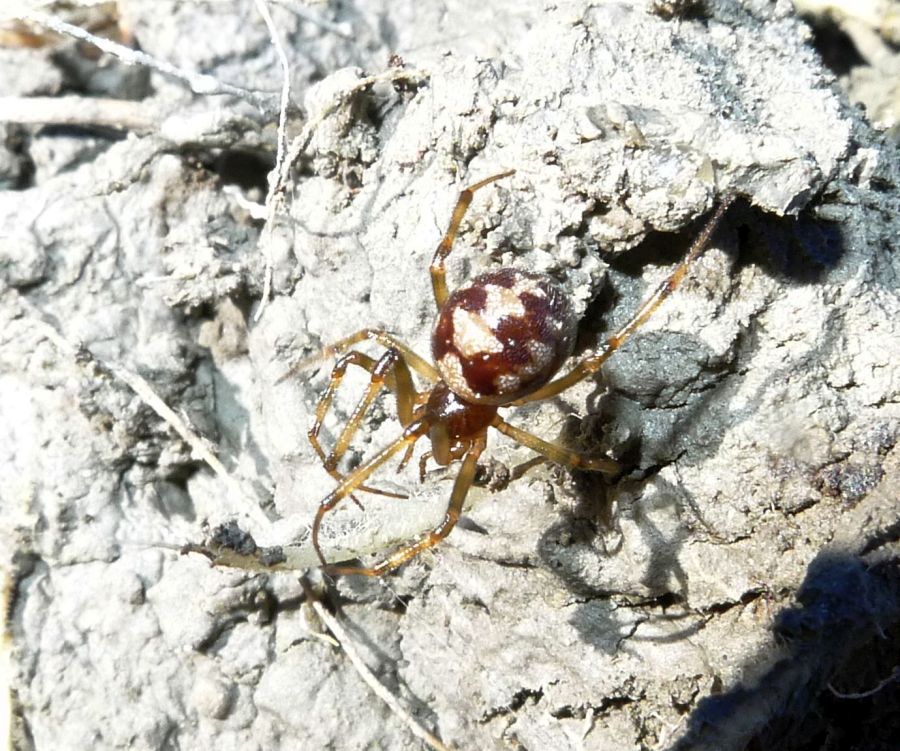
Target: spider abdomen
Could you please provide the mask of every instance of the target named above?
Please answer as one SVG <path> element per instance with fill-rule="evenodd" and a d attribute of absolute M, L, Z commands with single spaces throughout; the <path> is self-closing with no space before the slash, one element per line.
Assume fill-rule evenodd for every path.
<path fill-rule="evenodd" d="M 504 268 L 478 276 L 452 293 L 439 312 L 432 339 L 433 357 L 444 381 L 452 391 L 467 401 L 483 404 L 507 404 L 536 390 L 549 381 L 572 352 L 577 328 L 577 321 L 564 291 L 549 277 L 508 268 Z"/>

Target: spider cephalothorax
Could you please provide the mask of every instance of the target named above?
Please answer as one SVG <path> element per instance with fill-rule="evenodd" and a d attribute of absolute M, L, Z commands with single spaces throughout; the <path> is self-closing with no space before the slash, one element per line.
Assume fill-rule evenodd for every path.
<path fill-rule="evenodd" d="M 432 340 L 433 364 L 419 356 L 392 335 L 379 329 L 364 329 L 322 350 L 321 356 L 341 354 L 333 369 L 330 382 L 318 403 L 309 438 L 328 472 L 339 482 L 321 502 L 312 526 L 312 544 L 326 571 L 337 574 L 379 575 L 400 565 L 445 537 L 455 525 L 475 476 L 477 461 L 484 449 L 490 427 L 561 465 L 615 474 L 621 470 L 618 463 L 604 456 L 589 456 L 558 446 L 505 421 L 499 414 L 499 408 L 552 397 L 596 372 L 610 355 L 641 326 L 682 281 L 691 263 L 699 256 L 732 198 L 722 201 L 686 255 L 623 327 L 607 339 L 601 348 L 578 361 L 564 376 L 554 378 L 573 350 L 577 322 L 564 290 L 550 277 L 506 267 L 480 275 L 450 294 L 446 282 L 445 262 L 475 191 L 514 172 L 508 171 L 485 179 L 461 191 L 446 233 L 437 248 L 430 269 L 437 314 Z M 434 529 L 370 567 L 328 564 L 318 541 L 323 518 L 340 502 L 358 492 L 390 494 L 364 485 L 370 476 L 393 457 L 402 453 L 401 467 L 409 461 L 416 442 L 427 436 L 432 446 L 420 463 L 420 473 L 424 478 L 424 463 L 429 457 L 441 466 L 461 461 L 445 517 Z M 384 387 L 394 394 L 403 431 L 397 439 L 345 476 L 337 467 L 373 402 Z M 350 364 L 370 372 L 370 384 L 327 455 L 317 438 L 337 389 Z M 378 359 L 352 349 L 353 345 L 366 340 L 375 341 L 386 349 Z M 418 392 L 412 376 L 413 370 L 430 386 Z"/>

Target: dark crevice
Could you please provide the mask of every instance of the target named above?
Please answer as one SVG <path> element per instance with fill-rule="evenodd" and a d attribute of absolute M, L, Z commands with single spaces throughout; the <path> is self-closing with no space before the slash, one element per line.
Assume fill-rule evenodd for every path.
<path fill-rule="evenodd" d="M 519 560 L 505 559 L 489 558 L 490 562 L 502 568 L 513 569 L 530 570 L 538 568 L 538 564 L 526 557 Z"/>
<path fill-rule="evenodd" d="M 257 151 L 248 149 L 211 149 L 207 150 L 187 148 L 182 151 L 182 156 L 203 169 L 216 175 L 222 185 L 237 185 L 242 191 L 255 191 L 259 200 L 265 199 L 268 189 L 268 174 L 274 167 L 274 155 L 269 152 L 261 150 Z"/>
<path fill-rule="evenodd" d="M 270 152 L 254 152 L 247 150 L 231 149 L 220 152 L 212 165 L 213 172 L 217 173 L 224 184 L 234 184 L 245 190 L 257 189 L 265 196 L 268 189 L 268 175 L 275 165 Z"/>
<path fill-rule="evenodd" d="M 737 600 L 732 600 L 714 603 L 696 612 L 709 615 L 719 615 L 727 612 L 737 607 L 743 607 L 754 601 L 765 594 L 766 590 L 760 588 L 747 591 Z"/>
<path fill-rule="evenodd" d="M 487 722 L 497 717 L 507 715 L 517 711 L 523 707 L 529 701 L 534 704 L 539 703 L 542 699 L 544 693 L 542 689 L 536 689 L 522 688 L 514 694 L 509 703 L 504 706 L 491 708 L 483 714 L 481 722 Z"/>
<path fill-rule="evenodd" d="M 634 703 L 637 699 L 630 696 L 612 696 L 605 697 L 598 703 L 592 703 L 575 706 L 565 705 L 550 711 L 550 715 L 556 719 L 583 719 L 587 716 L 588 712 L 592 712 L 596 715 L 602 715 L 607 713 L 611 710 L 619 709 Z"/>

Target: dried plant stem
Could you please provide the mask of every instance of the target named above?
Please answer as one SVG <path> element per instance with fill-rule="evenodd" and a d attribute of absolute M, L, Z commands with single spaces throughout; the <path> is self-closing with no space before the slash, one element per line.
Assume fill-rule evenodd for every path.
<path fill-rule="evenodd" d="M 291 95 L 289 62 L 270 11 L 265 0 L 256 0 L 256 6 L 266 25 L 274 48 L 282 68 L 282 84 L 277 135 L 277 150 L 275 166 L 269 176 L 269 185 L 266 201 L 266 222 L 259 242 L 265 257 L 264 286 L 260 305 L 256 312 L 254 320 L 259 321 L 270 298 L 273 274 L 273 261 L 271 251 L 271 240 L 277 215 L 284 202 L 284 192 L 290 170 L 285 168 L 285 158 L 287 150 L 287 113 Z"/>
<path fill-rule="evenodd" d="M 888 685 L 892 682 L 900 680 L 900 666 L 895 666 L 890 675 L 870 690 L 858 693 L 844 693 L 837 690 L 829 683 L 828 687 L 832 694 L 838 698 L 848 700 L 855 699 L 855 700 L 868 698 L 884 689 Z"/>
<path fill-rule="evenodd" d="M 0 98 L 0 121 L 28 125 L 39 125 L 46 124 L 108 127 L 146 133 L 154 131 L 158 126 L 158 118 L 152 117 L 146 105 L 140 102 L 117 99 L 74 96 L 54 97 L 27 97 L 7 96 Z"/>
<path fill-rule="evenodd" d="M 186 71 L 171 64 L 157 59 L 139 50 L 135 50 L 102 37 L 97 36 L 80 27 L 68 23 L 51 15 L 34 11 L 27 11 L 18 16 L 21 20 L 34 23 L 57 32 L 89 43 L 129 65 L 138 65 L 148 67 L 164 75 L 185 82 L 196 94 L 211 95 L 230 95 L 249 101 L 263 111 L 271 111 L 273 102 L 271 94 L 253 91 L 222 82 L 211 75 Z"/>
<path fill-rule="evenodd" d="M 316 614 L 338 642 L 360 676 L 371 689 L 409 729 L 414 735 L 436 751 L 449 751 L 448 747 L 419 723 L 402 705 L 399 699 L 392 694 L 378 679 L 369 668 L 357 650 L 352 639 L 335 616 L 328 611 L 316 597 L 310 597 L 309 601 Z M 307 585 L 305 588 L 309 594 L 310 589 Z"/>

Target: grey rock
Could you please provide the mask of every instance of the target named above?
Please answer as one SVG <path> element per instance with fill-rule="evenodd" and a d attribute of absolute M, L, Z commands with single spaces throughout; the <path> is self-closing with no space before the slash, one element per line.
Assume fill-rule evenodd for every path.
<path fill-rule="evenodd" d="M 622 460 L 628 471 L 612 484 L 539 464 L 496 489 L 474 488 L 465 521 L 442 545 L 384 580 L 339 579 L 341 614 L 374 673 L 444 742 L 456 748 L 637 749 L 711 743 L 687 718 L 709 694 L 793 684 L 821 690 L 814 651 L 843 648 L 822 638 L 799 657 L 772 637 L 776 613 L 814 601 L 793 597 L 824 550 L 887 567 L 895 562 L 899 375 L 898 158 L 841 94 L 809 45 L 809 32 L 785 3 L 715 1 L 699 11 L 654 13 L 652 3 L 563 3 L 485 20 L 485 3 L 460 3 L 444 14 L 406 2 L 319 9 L 325 20 L 358 34 L 356 40 L 273 6 L 293 66 L 292 136 L 338 92 L 383 69 L 390 51 L 430 76 L 417 86 L 383 84 L 357 94 L 325 117 L 291 175 L 285 213 L 265 233 L 236 193 L 260 194 L 273 141 L 274 116 L 214 97 L 201 98 L 155 75 L 147 106 L 159 113 L 160 133 L 120 139 L 21 190 L 0 193 L 0 257 L 3 282 L 0 369 L 1 552 L 7 562 L 18 743 L 24 748 L 420 748 L 405 726 L 368 690 L 342 653 L 321 638 L 294 574 L 231 571 L 177 550 L 204 537 L 204 528 L 238 518 L 261 546 L 277 546 L 313 565 L 308 529 L 318 502 L 334 486 L 306 439 L 331 362 L 289 376 L 291 363 L 366 325 L 384 326 L 426 356 L 434 308 L 427 268 L 461 186 L 507 168 L 517 174 L 477 193 L 449 263 L 450 284 L 505 264 L 553 275 L 574 299 L 587 349 L 622 323 L 686 250 L 706 213 L 730 190 L 741 196 L 686 282 L 599 375 L 553 400 L 509 411 L 511 421 L 549 440 L 559 436 Z M 171 15 L 132 1 L 123 5 L 141 46 L 159 57 L 249 88 L 279 89 L 277 59 L 250 1 L 210 9 L 181 3 Z M 407 472 L 379 474 L 376 486 L 411 494 L 403 501 L 364 494 L 365 513 L 348 502 L 327 519 L 321 539 L 330 556 L 382 552 L 432 526 L 443 513 L 455 469 L 435 470 L 419 484 L 414 460 Z M 141 373 L 163 399 L 208 439 L 256 507 L 249 511 L 105 362 Z M 724 711 L 714 716 L 716 744 L 761 732 L 778 708 L 738 696 L 741 727 Z M 351 463 L 395 438 L 399 430 L 389 398 L 376 406 L 354 442 Z M 345 379 L 321 436 L 331 446 L 367 379 L 354 372 Z M 533 455 L 493 434 L 490 457 L 515 469 Z M 895 628 L 896 612 L 887 594 L 851 612 Z M 48 338 L 46 324 L 96 357 L 75 356 Z M 273 264 L 273 297 L 257 320 L 267 257 Z M 222 167 L 236 152 L 253 156 L 245 172 Z M 853 648 L 866 644 L 869 627 L 853 632 Z"/>

